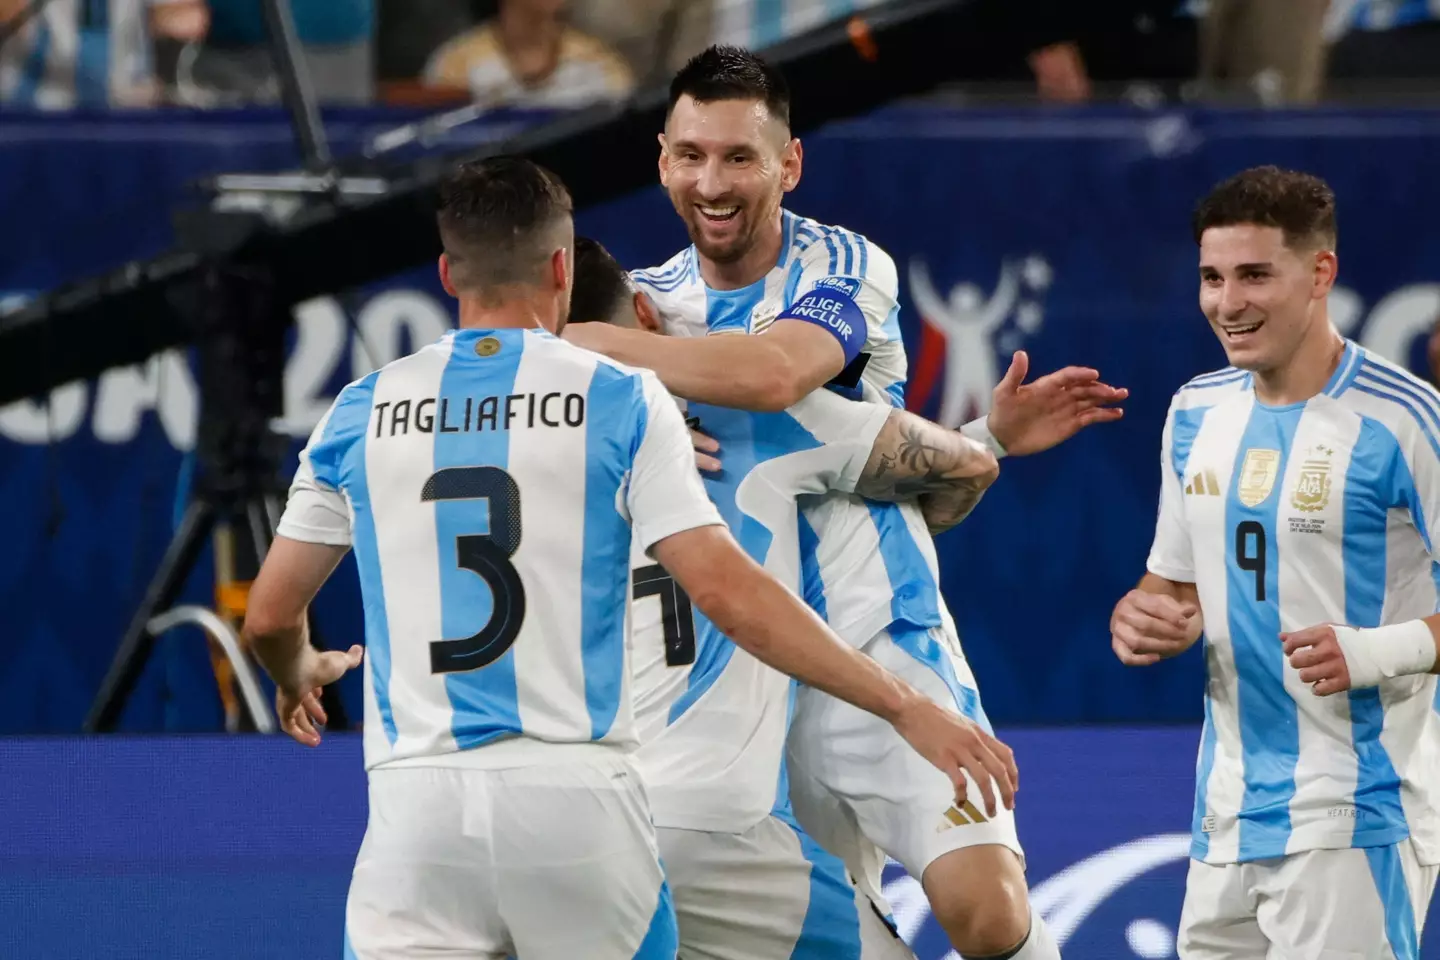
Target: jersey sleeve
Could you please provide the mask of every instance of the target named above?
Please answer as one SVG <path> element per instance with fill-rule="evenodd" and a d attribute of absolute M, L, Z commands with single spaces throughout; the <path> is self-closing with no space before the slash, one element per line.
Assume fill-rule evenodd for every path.
<path fill-rule="evenodd" d="M 820 390 L 811 394 L 786 411 L 822 445 L 807 458 L 813 463 L 814 471 L 796 478 L 798 494 L 821 494 L 833 491 L 853 493 L 868 461 L 876 440 L 892 411 L 888 404 L 848 400 L 830 391 Z"/>
<path fill-rule="evenodd" d="M 688 529 L 724 523 L 721 516 L 707 495 L 695 464 L 691 439 L 675 400 L 653 374 L 644 371 L 641 375 L 644 395 L 644 422 L 637 425 L 643 434 L 633 459 L 625 497 L 625 503 L 636 539 L 647 555 L 656 542 Z"/>
<path fill-rule="evenodd" d="M 1183 464 L 1175 454 L 1175 424 L 1178 398 L 1167 415 L 1161 443 L 1161 486 L 1155 535 L 1147 562 L 1147 571 L 1174 582 L 1191 583 L 1195 581 L 1192 547 L 1189 531 L 1185 521 L 1181 475 Z"/>
<path fill-rule="evenodd" d="M 1440 564 L 1440 434 L 1418 412 L 1403 422 L 1397 438 L 1408 476 L 1397 477 L 1394 501 L 1408 507 L 1412 522 L 1420 535 L 1432 561 Z M 1428 397 L 1427 411 L 1440 412 L 1440 396 Z"/>
<path fill-rule="evenodd" d="M 893 260 L 880 248 L 859 235 L 836 230 L 815 241 L 799 255 L 793 284 L 794 294 L 777 319 L 800 320 L 818 325 L 837 339 L 844 351 L 846 367 L 833 386 L 856 391 L 862 377 L 884 391 L 894 392 L 905 381 L 905 358 L 898 320 L 898 277 Z"/>
<path fill-rule="evenodd" d="M 341 546 L 351 545 L 353 519 L 350 503 L 342 489 L 341 466 L 344 457 L 368 422 L 369 396 L 357 397 L 348 386 L 336 400 L 316 427 L 299 457 L 299 465 L 291 485 L 285 509 L 277 528 L 277 533 L 289 539 L 305 542 Z M 357 425 L 352 422 L 359 414 L 366 418 Z M 364 414 L 358 408 L 363 402 Z"/>

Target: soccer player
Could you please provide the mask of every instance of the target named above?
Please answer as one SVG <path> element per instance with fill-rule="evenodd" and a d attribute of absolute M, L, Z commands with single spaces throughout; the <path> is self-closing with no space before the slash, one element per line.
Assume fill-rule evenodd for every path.
<path fill-rule="evenodd" d="M 803 833 L 785 804 L 784 742 L 791 697 L 789 680 L 737 651 L 705 616 L 693 617 L 687 601 L 661 566 L 633 550 L 637 603 L 634 625 L 636 720 L 642 744 L 636 758 L 645 779 L 678 918 L 682 954 L 723 960 L 822 957 L 844 960 L 914 957 L 882 919 L 883 899 L 853 888 L 843 864 Z M 977 443 L 887 405 L 860 404 L 820 390 L 783 413 L 727 413 L 702 425 L 720 439 L 697 435 L 697 464 L 707 472 L 706 487 L 747 550 L 798 592 L 798 496 L 808 491 L 909 487 L 929 511 L 958 524 L 999 472 L 992 456 Z M 660 331 L 654 305 L 601 245 L 578 237 L 570 323 L 596 321 Z M 867 407 L 887 424 L 879 433 L 843 428 Z M 931 458 L 897 456 L 908 436 L 919 437 L 934 450 Z M 757 458 L 747 472 L 715 458 L 735 444 L 740 459 Z M 827 829 L 857 850 L 862 842 L 841 818 Z"/>
<path fill-rule="evenodd" d="M 844 645 L 809 611 L 738 549 L 702 489 L 676 403 L 652 375 L 616 365 L 557 339 L 570 301 L 573 231 L 569 196 L 556 178 L 527 161 L 499 158 L 461 168 L 440 194 L 441 281 L 460 301 L 460 330 L 344 388 L 304 451 L 277 539 L 253 587 L 245 632 L 278 687 L 277 708 L 287 732 L 303 743 L 318 744 L 316 690 L 359 661 L 359 649 L 321 656 L 304 642 L 305 609 L 348 548 L 355 546 L 368 625 L 364 748 L 369 776 L 370 823 L 356 865 L 347 908 L 348 951 L 359 960 L 426 957 L 445 952 L 532 959 L 676 957 L 676 929 L 644 793 L 629 757 L 635 741 L 626 650 L 631 544 L 637 540 L 744 649 L 772 666 L 887 715 L 916 748 L 961 779 L 959 766 L 988 764 L 1009 798 L 1015 773 L 998 747 Z"/>
<path fill-rule="evenodd" d="M 907 367 L 899 330 L 896 268 L 885 252 L 864 237 L 783 211 L 781 197 L 799 183 L 803 151 L 789 131 L 789 95 L 780 73 L 747 51 L 722 46 L 702 52 L 674 77 L 659 162 L 661 178 L 694 243 L 661 267 L 632 274 L 664 319 L 669 338 L 595 323 L 573 328 L 566 337 L 627 363 L 652 369 L 708 426 L 728 408 L 780 411 L 826 385 L 847 395 L 900 402 Z M 948 786 L 905 758 L 888 733 L 802 689 L 790 738 L 792 793 L 803 826 L 801 781 L 816 781 L 822 794 L 837 795 L 861 832 L 921 881 L 936 917 L 961 955 L 1051 958 L 1058 954 L 1039 917 L 1031 914 L 1012 812 L 953 805 Z M 870 503 L 851 495 L 831 494 L 805 506 L 803 523 L 808 598 L 842 637 L 931 694 L 936 701 L 983 724 L 983 712 L 939 592 L 934 546 L 920 506 Z M 1046 449 L 1090 423 L 1113 419 L 1120 413 L 1103 406 L 1125 394 L 1097 382 L 1096 371 L 1071 368 L 1022 387 L 1027 361 L 1020 355 L 998 388 L 990 417 L 965 427 L 966 434 L 1015 455 Z M 878 885 L 878 866 L 851 865 Z M 924 457 L 926 445 L 913 442 L 905 455 Z M 744 467 L 730 448 L 726 468 Z"/>
<path fill-rule="evenodd" d="M 1440 395 L 1428 384 L 1338 335 L 1326 305 L 1337 274 L 1335 200 L 1330 188 L 1315 176 L 1261 166 L 1218 184 L 1196 209 L 1193 229 L 1199 248 L 1199 303 L 1233 366 L 1196 377 L 1174 394 L 1162 437 L 1160 508 L 1155 537 L 1142 582 L 1116 605 L 1111 622 L 1113 648 L 1124 664 L 1143 665 L 1180 654 L 1203 635 L 1207 680 L 1190 864 L 1178 943 L 1183 960 L 1313 957 L 1415 958 L 1440 859 L 1440 721 L 1436 715 L 1437 541 L 1440 518 Z"/>

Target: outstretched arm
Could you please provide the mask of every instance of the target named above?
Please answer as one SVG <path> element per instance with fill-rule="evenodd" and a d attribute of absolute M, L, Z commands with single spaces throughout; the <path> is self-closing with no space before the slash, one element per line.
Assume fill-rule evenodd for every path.
<path fill-rule="evenodd" d="M 999 467 L 995 456 L 980 443 L 904 411 L 892 410 L 874 444 L 854 492 L 870 499 L 894 502 L 916 498 L 932 534 L 954 527 L 968 515 L 998 475 Z"/>

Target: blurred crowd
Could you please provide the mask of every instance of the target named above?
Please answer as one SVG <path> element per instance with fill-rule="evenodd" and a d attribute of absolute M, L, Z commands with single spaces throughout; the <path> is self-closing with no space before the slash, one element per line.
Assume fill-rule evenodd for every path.
<path fill-rule="evenodd" d="M 288 0 L 314 90 L 323 103 L 477 104 L 529 108 L 567 108 L 620 99 L 661 80 L 692 55 L 715 41 L 765 49 L 827 22 L 847 20 L 888 0 Z M 1326 79 L 1373 76 L 1440 78 L 1440 0 L 956 0 L 975 7 L 975 30 L 1033 37 L 1014 77 L 988 64 L 993 75 L 973 76 L 957 56 L 957 75 L 968 81 L 1022 79 L 1040 99 L 1075 102 L 1094 98 L 1098 80 L 1156 77 L 1187 82 L 1186 97 L 1249 100 L 1271 105 L 1315 102 L 1326 93 Z M 0 0 L 0 106 L 46 109 L 175 105 L 213 107 L 274 103 L 282 97 L 263 0 Z"/>

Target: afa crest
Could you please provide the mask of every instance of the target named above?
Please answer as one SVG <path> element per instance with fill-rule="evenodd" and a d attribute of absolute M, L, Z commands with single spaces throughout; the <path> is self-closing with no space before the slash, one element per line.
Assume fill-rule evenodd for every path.
<path fill-rule="evenodd" d="M 1238 485 L 1237 496 L 1241 503 L 1248 507 L 1255 507 L 1268 498 L 1278 477 L 1280 458 L 1280 451 L 1272 449 L 1249 449 L 1246 454 L 1241 469 L 1241 477 Z"/>
<path fill-rule="evenodd" d="M 1318 512 L 1328 505 L 1332 482 L 1330 457 L 1334 453 L 1333 449 L 1318 444 L 1310 450 L 1311 457 L 1302 462 L 1292 496 L 1292 505 L 1296 510 L 1304 512 Z"/>

